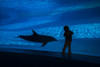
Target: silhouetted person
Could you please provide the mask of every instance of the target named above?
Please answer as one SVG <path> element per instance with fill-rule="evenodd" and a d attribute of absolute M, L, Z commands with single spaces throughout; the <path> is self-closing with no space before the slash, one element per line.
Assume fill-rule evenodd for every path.
<path fill-rule="evenodd" d="M 62 54 L 65 54 L 65 51 L 68 45 L 68 50 L 69 48 L 68 53 L 69 57 L 71 53 L 71 45 L 73 32 L 69 30 L 69 27 L 67 26 L 62 27 L 64 28 L 64 32 L 65 31 L 63 36 L 65 37 L 65 42 Z"/>

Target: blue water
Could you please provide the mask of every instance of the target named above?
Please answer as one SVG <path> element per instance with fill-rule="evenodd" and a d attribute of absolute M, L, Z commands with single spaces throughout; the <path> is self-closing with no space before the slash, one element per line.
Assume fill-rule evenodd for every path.
<path fill-rule="evenodd" d="M 68 25 L 70 29 L 70 30 L 74 32 L 72 44 L 72 53 L 89 55 L 96 56 L 100 56 L 100 52 L 99 46 L 100 48 L 100 41 L 99 43 L 100 37 L 100 0 L 78 0 L 0 0 L 0 47 L 3 48 L 3 47 L 8 48 L 28 49 L 35 50 L 50 51 L 57 52 L 61 52 L 64 44 L 64 40 L 63 33 L 64 33 L 63 26 Z M 42 43 L 38 43 L 26 41 L 22 39 L 18 38 L 15 38 L 19 35 L 32 35 L 32 29 L 38 33 L 40 35 L 52 36 L 56 38 L 58 40 L 57 42 L 53 42 L 47 43 L 47 45 L 45 47 L 41 48 Z M 29 47 L 26 47 L 27 46 Z M 66 51 L 67 53 L 67 50 Z"/>

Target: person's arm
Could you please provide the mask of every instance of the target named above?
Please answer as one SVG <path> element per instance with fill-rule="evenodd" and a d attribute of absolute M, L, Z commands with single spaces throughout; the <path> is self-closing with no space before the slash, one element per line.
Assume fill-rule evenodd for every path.
<path fill-rule="evenodd" d="M 71 35 L 75 34 L 71 31 L 69 31 L 70 35 Z"/>
<path fill-rule="evenodd" d="M 74 34 L 71 30 L 71 34 L 73 35 Z"/>
<path fill-rule="evenodd" d="M 65 32 L 63 36 L 66 36 Z"/>

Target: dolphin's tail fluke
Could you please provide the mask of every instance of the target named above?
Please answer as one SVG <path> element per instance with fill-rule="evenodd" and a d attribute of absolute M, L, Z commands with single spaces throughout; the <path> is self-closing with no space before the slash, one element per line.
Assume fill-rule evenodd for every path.
<path fill-rule="evenodd" d="M 14 37 L 17 38 L 19 38 L 19 36 Z"/>

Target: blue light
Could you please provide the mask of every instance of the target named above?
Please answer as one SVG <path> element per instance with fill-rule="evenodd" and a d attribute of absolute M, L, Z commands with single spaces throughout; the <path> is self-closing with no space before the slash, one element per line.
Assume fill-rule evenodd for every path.
<path fill-rule="evenodd" d="M 94 23 L 96 24 L 87 24 L 75 25 L 71 25 L 69 26 L 72 31 L 74 32 L 73 39 L 86 38 L 100 38 L 100 34 L 99 36 L 100 32 L 100 24 Z M 58 26 L 60 27 L 48 27 L 40 29 L 35 29 L 35 31 L 41 35 L 45 35 L 52 36 L 59 40 L 64 39 L 63 35 L 64 31 L 63 30 L 63 26 Z M 24 30 L 26 31 L 22 30 L 24 31 L 0 31 L 1 35 L 0 36 L 2 41 L 3 39 L 14 40 L 12 39 L 16 40 L 16 38 L 15 37 L 19 35 L 24 35 L 22 34 L 27 35 L 31 35 L 32 33 L 32 31 L 30 30 Z"/>
<path fill-rule="evenodd" d="M 83 0 L 79 2 L 79 0 L 71 0 L 73 1 L 68 0 L 64 0 L 64 3 L 63 0 L 0 0 L 0 38 L 0 47 L 5 45 L 9 47 L 15 46 L 15 48 L 20 45 L 21 46 L 25 46 L 23 45 L 30 46 L 35 46 L 30 48 L 36 50 L 54 51 L 55 52 L 61 52 L 63 47 L 65 37 L 64 39 L 63 35 L 64 33 L 63 26 L 67 25 L 71 28 L 69 29 L 74 32 L 73 36 L 72 47 L 73 48 L 72 52 L 74 53 L 89 54 L 97 56 L 97 55 L 100 56 L 100 53 L 97 51 L 100 51 L 100 50 L 98 47 L 97 41 L 100 39 L 100 1 L 90 0 Z M 43 35 L 51 36 L 57 39 L 58 41 L 56 42 L 52 42 L 46 44 L 48 45 L 42 48 L 39 46 L 43 45 L 40 43 L 30 42 L 16 37 L 20 35 L 32 35 L 32 29 L 38 33 L 38 34 Z M 22 47 L 25 49 L 28 47 Z M 92 41 L 96 43 L 91 43 Z"/>

